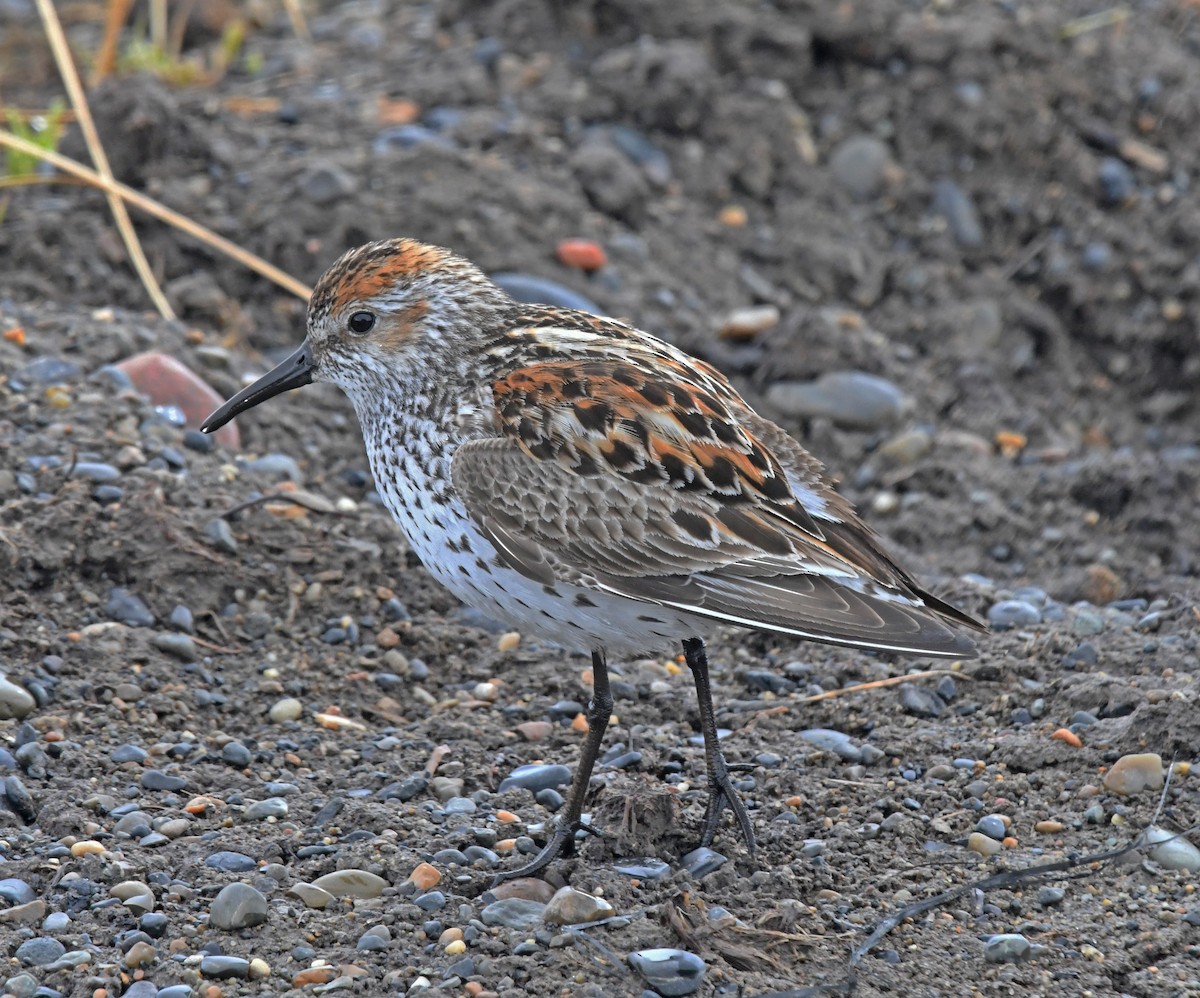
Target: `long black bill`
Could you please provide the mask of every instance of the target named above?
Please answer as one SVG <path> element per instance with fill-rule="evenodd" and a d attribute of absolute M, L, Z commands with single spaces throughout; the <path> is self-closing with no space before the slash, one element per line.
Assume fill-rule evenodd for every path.
<path fill-rule="evenodd" d="M 212 433 L 241 413 L 285 391 L 312 383 L 313 360 L 307 341 L 285 360 L 265 375 L 233 396 L 208 417 L 199 429 L 206 433 Z"/>

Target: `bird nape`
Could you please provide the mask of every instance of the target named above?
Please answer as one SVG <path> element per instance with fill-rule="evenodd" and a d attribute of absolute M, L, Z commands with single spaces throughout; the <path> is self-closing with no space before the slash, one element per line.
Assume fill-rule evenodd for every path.
<path fill-rule="evenodd" d="M 829 481 L 820 462 L 777 425 L 756 413 L 718 370 L 628 324 L 578 311 L 515 302 L 468 261 L 442 248 L 396 238 L 346 252 L 320 280 L 309 303 L 306 339 L 288 359 L 228 400 L 201 426 L 207 433 L 279 393 L 317 381 L 334 382 L 348 395 L 359 419 L 377 490 L 429 573 L 465 603 L 525 633 L 592 655 L 593 690 L 587 713 L 589 727 L 564 813 L 547 843 L 531 861 L 496 880 L 536 874 L 574 846 L 594 765 L 612 708 L 606 656 L 681 646 L 696 689 L 705 751 L 708 797 L 700 844 L 711 845 L 726 806 L 733 812 L 749 852 L 755 855 L 754 823 L 734 787 L 717 737 L 704 637 L 715 626 L 732 625 L 866 650 L 955 658 L 972 657 L 976 647 L 961 629 L 985 630 L 975 619 L 926 592 L 885 551 L 875 535 Z"/>

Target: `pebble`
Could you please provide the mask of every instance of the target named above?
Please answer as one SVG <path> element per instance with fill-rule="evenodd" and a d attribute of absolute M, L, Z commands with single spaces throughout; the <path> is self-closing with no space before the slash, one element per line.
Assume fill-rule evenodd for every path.
<path fill-rule="evenodd" d="M 824 751 L 832 752 L 840 758 L 850 762 L 862 762 L 862 752 L 860 747 L 853 744 L 849 735 L 833 729 L 815 728 L 800 731 L 800 737 Z"/>
<path fill-rule="evenodd" d="M 274 819 L 282 819 L 288 815 L 289 809 L 285 799 L 278 797 L 273 797 L 250 804 L 243 812 L 242 819 L 247 822 Z"/>
<path fill-rule="evenodd" d="M 430 863 L 422 862 L 415 867 L 408 877 L 408 881 L 415 884 L 419 891 L 428 891 L 439 883 L 442 874 Z"/>
<path fill-rule="evenodd" d="M 570 925 L 590 922 L 615 915 L 615 909 L 607 900 L 583 892 L 569 886 L 564 886 L 555 893 L 543 911 L 543 919 L 547 924 Z"/>
<path fill-rule="evenodd" d="M 845 139 L 833 151 L 829 160 L 829 171 L 835 182 L 857 200 L 866 200 L 877 194 L 882 188 L 891 164 L 891 155 L 888 146 L 879 139 L 869 135 L 857 135 Z"/>
<path fill-rule="evenodd" d="M 109 464 L 90 462 L 79 462 L 74 465 L 73 474 L 79 477 L 95 483 L 107 483 L 115 481 L 122 477 L 119 469 Z"/>
<path fill-rule="evenodd" d="M 969 835 L 967 841 L 967 848 L 986 857 L 990 857 L 1001 851 L 1002 847 L 1001 842 L 987 835 L 976 831 Z"/>
<path fill-rule="evenodd" d="M 308 908 L 317 909 L 323 909 L 335 900 L 334 895 L 326 890 L 306 882 L 298 882 L 289 889 L 289 893 L 299 898 Z"/>
<path fill-rule="evenodd" d="M 116 368 L 128 377 L 138 392 L 147 396 L 155 406 L 174 406 L 182 412 L 188 425 L 195 427 L 225 400 L 184 364 L 172 356 L 158 352 L 148 352 L 133 356 L 119 363 Z M 214 434 L 217 442 L 232 450 L 239 449 L 241 439 L 235 423 L 229 423 Z"/>
<path fill-rule="evenodd" d="M 1007 834 L 1007 826 L 1002 816 L 994 814 L 990 814 L 980 818 L 976 825 L 975 830 L 997 841 L 1002 840 Z"/>
<path fill-rule="evenodd" d="M 588 312 L 597 315 L 604 315 L 603 311 L 597 304 L 586 297 L 554 281 L 541 277 L 514 272 L 500 272 L 491 275 L 491 279 L 516 301 L 529 304 L 542 304 Z"/>
<path fill-rule="evenodd" d="M 315 206 L 325 207 L 352 195 L 358 190 L 358 182 L 352 173 L 333 163 L 316 162 L 309 166 L 300 178 L 298 184 L 300 194 Z"/>
<path fill-rule="evenodd" d="M 908 713 L 918 717 L 933 718 L 939 717 L 946 710 L 946 704 L 935 691 L 926 687 L 910 683 L 905 683 L 900 686 L 898 698 L 903 709 Z"/>
<path fill-rule="evenodd" d="M 1081 607 L 1076 610 L 1071 620 L 1071 632 L 1076 636 L 1083 637 L 1092 636 L 1102 633 L 1105 629 L 1106 624 L 1103 615 L 1098 611 L 1089 607 Z"/>
<path fill-rule="evenodd" d="M 385 888 L 389 886 L 388 882 L 379 876 L 364 870 L 351 868 L 336 871 L 322 876 L 313 881 L 313 886 L 329 892 L 336 897 L 346 897 L 367 899 L 379 897 Z"/>
<path fill-rule="evenodd" d="M 128 908 L 132 911 L 139 914 L 153 911 L 155 907 L 155 901 L 153 893 L 150 887 L 141 881 L 123 881 L 110 888 L 109 895 L 118 899 Z"/>
<path fill-rule="evenodd" d="M 41 387 L 73 381 L 82 373 L 81 368 L 73 362 L 55 356 L 42 356 L 31 361 L 12 374 L 12 381 L 30 384 Z"/>
<path fill-rule="evenodd" d="M 155 647 L 184 661 L 189 662 L 198 660 L 200 656 L 197 646 L 192 638 L 186 634 L 180 633 L 160 633 L 152 640 Z"/>
<path fill-rule="evenodd" d="M 194 629 L 194 619 L 191 610 L 187 607 L 181 604 L 177 604 L 172 610 L 167 622 L 169 626 L 180 632 L 191 634 Z"/>
<path fill-rule="evenodd" d="M 1025 961 L 1032 956 L 1032 945 L 1026 937 L 1020 934 L 1012 933 L 1006 933 L 989 937 L 984 944 L 984 956 L 986 961 L 992 963 L 1012 963 Z"/>
<path fill-rule="evenodd" d="M 146 964 L 151 964 L 157 960 L 157 952 L 152 944 L 142 940 L 138 940 L 126 951 L 124 961 L 129 968 L 136 968 Z M 124 993 L 124 998 L 128 998 L 131 990 Z"/>
<path fill-rule="evenodd" d="M 855 371 L 834 371 L 825 374 L 811 382 L 782 381 L 771 385 L 767 392 L 767 400 L 786 416 L 803 419 L 825 418 L 844 428 L 866 430 L 878 429 L 896 422 L 904 414 L 906 402 L 902 392 L 890 381 L 867 373 Z"/>
<path fill-rule="evenodd" d="M 1176 836 L 1171 832 L 1156 826 L 1149 826 L 1143 835 L 1146 843 L 1155 846 L 1149 853 L 1150 858 L 1165 868 L 1173 870 L 1183 870 L 1194 873 L 1200 870 L 1200 850 L 1185 838 Z"/>
<path fill-rule="evenodd" d="M 244 979 L 249 977 L 250 962 L 243 957 L 223 956 L 205 956 L 200 963 L 200 973 L 205 977 L 218 980 L 225 979 Z"/>
<path fill-rule="evenodd" d="M 629 954 L 628 961 L 654 991 L 667 998 L 692 994 L 698 990 L 705 977 L 706 965 L 698 956 L 683 950 L 663 948 L 637 951 Z"/>
<path fill-rule="evenodd" d="M 238 553 L 238 543 L 227 520 L 219 517 L 208 521 L 203 529 L 203 536 L 214 548 L 232 554 Z"/>
<path fill-rule="evenodd" d="M 501 793 L 514 788 L 523 788 L 535 793 L 544 789 L 550 789 L 569 784 L 571 780 L 571 771 L 565 765 L 547 764 L 530 764 L 520 766 L 501 782 L 497 791 Z"/>
<path fill-rule="evenodd" d="M 251 857 L 241 853 L 230 851 L 219 851 L 208 856 L 205 860 L 205 865 L 210 868 L 229 873 L 239 873 L 248 872 L 257 868 L 257 862 Z"/>
<path fill-rule="evenodd" d="M 155 622 L 155 617 L 141 598 L 120 587 L 114 587 L 110 593 L 104 609 L 110 619 L 124 623 L 132 627 L 152 627 Z"/>
<path fill-rule="evenodd" d="M 148 790 L 175 792 L 184 789 L 187 785 L 186 778 L 179 776 L 165 773 L 157 769 L 149 769 L 143 772 L 140 781 L 142 787 Z"/>
<path fill-rule="evenodd" d="M 1041 623 L 1042 617 L 1038 608 L 1031 603 L 1021 600 L 1013 599 L 999 602 L 990 607 L 987 613 L 988 624 L 995 630 L 1005 630 L 1017 627 L 1033 626 Z"/>
<path fill-rule="evenodd" d="M 26 966 L 45 966 L 55 963 L 66 953 L 66 947 L 58 940 L 47 937 L 36 937 L 27 940 L 17 947 L 15 955 L 18 960 Z"/>
<path fill-rule="evenodd" d="M 1037 898 L 1038 903 L 1043 907 L 1050 907 L 1061 903 L 1065 897 L 1065 890 L 1058 887 L 1048 886 L 1044 886 L 1038 889 Z"/>
<path fill-rule="evenodd" d="M 984 234 L 978 211 L 969 194 L 953 181 L 948 179 L 942 179 L 935 182 L 933 196 L 933 209 L 946 220 L 952 234 L 960 245 L 970 248 L 981 246 L 984 240 Z"/>
<path fill-rule="evenodd" d="M 359 938 L 356 944 L 356 950 L 368 952 L 386 949 L 391 944 L 391 934 L 386 926 L 379 925 L 365 931 Z"/>
<path fill-rule="evenodd" d="M 701 846 L 684 855 L 681 859 L 681 864 L 694 878 L 701 878 L 714 872 L 727 862 L 727 857 L 708 847 Z"/>
<path fill-rule="evenodd" d="M 667 876 L 671 870 L 670 865 L 663 861 L 652 857 L 624 859 L 614 864 L 614 869 L 618 872 L 631 877 L 646 880 L 654 880 Z"/>
<path fill-rule="evenodd" d="M 4 675 L 0 673 L 0 720 L 21 719 L 31 712 L 37 704 L 34 697 L 23 687 L 7 679 Z"/>
<path fill-rule="evenodd" d="M 24 881 L 16 878 L 7 878 L 0 880 L 0 899 L 11 905 L 27 904 L 35 900 L 37 896 L 32 887 Z"/>
<path fill-rule="evenodd" d="M 245 883 L 231 883 L 222 888 L 211 904 L 209 924 L 217 929 L 228 930 L 236 930 L 261 924 L 267 920 L 268 910 L 266 898 L 255 888 Z"/>
<path fill-rule="evenodd" d="M 1115 793 L 1126 795 L 1136 794 L 1146 790 L 1160 790 L 1164 784 L 1164 770 L 1161 756 L 1154 753 L 1127 754 L 1118 759 L 1104 776 L 1104 787 Z"/>
<path fill-rule="evenodd" d="M 720 325 L 718 335 L 723 339 L 738 341 L 749 340 L 779 324 L 781 311 L 774 305 L 761 305 L 735 309 L 727 315 Z"/>
<path fill-rule="evenodd" d="M 168 927 L 168 920 L 166 916 L 157 912 L 146 912 L 138 920 L 138 928 L 150 937 L 156 939 L 163 937 Z"/>
<path fill-rule="evenodd" d="M 603 247 L 593 240 L 575 238 L 562 240 L 556 245 L 556 257 L 563 265 L 590 273 L 602 269 L 607 263 L 607 256 Z"/>
<path fill-rule="evenodd" d="M 483 908 L 480 917 L 485 925 L 494 926 L 503 926 L 525 932 L 532 932 L 541 926 L 543 914 L 547 907 L 545 903 L 517 897 L 509 897 L 492 902 Z"/>
<path fill-rule="evenodd" d="M 1133 172 L 1121 159 L 1114 157 L 1106 157 L 1100 162 L 1097 174 L 1097 191 L 1100 202 L 1108 206 L 1115 206 L 1123 203 L 1133 195 L 1136 189 L 1136 183 Z"/>
<path fill-rule="evenodd" d="M 303 705 L 297 698 L 285 698 L 274 703 L 267 714 L 272 723 L 283 723 L 298 720 L 303 712 Z"/>
<path fill-rule="evenodd" d="M 4 983 L 4 992 L 16 998 L 33 998 L 38 989 L 38 982 L 33 976 L 27 973 L 19 973 L 7 979 Z"/>

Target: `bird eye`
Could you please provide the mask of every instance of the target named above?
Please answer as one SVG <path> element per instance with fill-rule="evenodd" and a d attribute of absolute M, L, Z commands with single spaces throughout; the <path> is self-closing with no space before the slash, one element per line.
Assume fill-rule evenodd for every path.
<path fill-rule="evenodd" d="M 376 322 L 376 317 L 373 313 L 366 311 L 358 311 L 350 315 L 346 325 L 351 332 L 360 335 L 368 333 L 374 326 Z"/>

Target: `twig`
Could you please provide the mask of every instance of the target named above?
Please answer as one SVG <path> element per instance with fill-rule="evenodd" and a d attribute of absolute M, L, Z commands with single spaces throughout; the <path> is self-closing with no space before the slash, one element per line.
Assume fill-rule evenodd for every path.
<path fill-rule="evenodd" d="M 50 163 L 58 169 L 108 193 L 114 194 L 144 212 L 165 222 L 240 263 L 303 300 L 307 300 L 311 294 L 310 288 L 268 262 L 166 206 L 115 180 L 106 179 L 88 167 L 52 151 L 44 149 L 0 128 L 0 145 L 17 149 Z"/>
<path fill-rule="evenodd" d="M 60 22 L 51 0 L 36 0 L 45 31 L 89 152 L 98 174 L 109 182 L 116 182 L 96 128 Z M 106 194 L 109 206 L 133 266 L 156 308 L 164 318 L 173 319 L 175 315 L 152 272 L 139 241 L 124 203 L 114 192 L 109 190 Z"/>
<path fill-rule="evenodd" d="M 293 31 L 303 42 L 311 42 L 311 34 L 298 0 L 282 0 Z"/>
<path fill-rule="evenodd" d="M 93 88 L 115 69 L 116 64 L 119 35 L 135 0 L 108 0 L 106 12 L 103 38 L 94 63 L 90 81 Z"/>
<path fill-rule="evenodd" d="M 928 670 L 921 672 L 907 674 L 836 689 L 817 694 L 794 702 L 800 704 L 812 703 L 841 696 L 852 693 L 898 685 L 911 681 L 946 675 L 958 679 L 967 679 L 974 678 L 964 674 L 947 670 Z"/>

